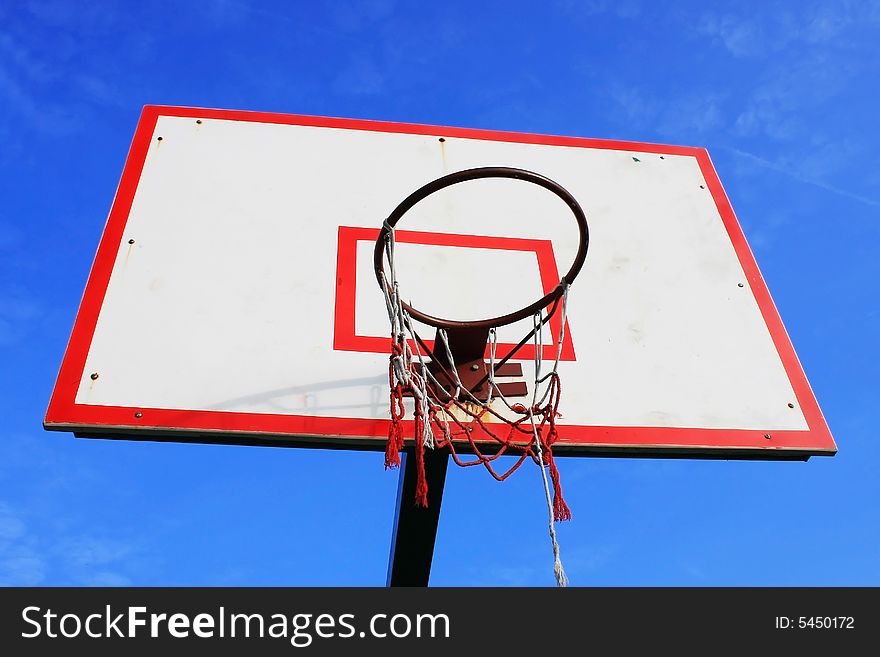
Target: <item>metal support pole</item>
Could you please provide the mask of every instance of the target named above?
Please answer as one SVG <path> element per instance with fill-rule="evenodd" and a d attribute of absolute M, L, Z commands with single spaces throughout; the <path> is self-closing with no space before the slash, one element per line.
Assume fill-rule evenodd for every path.
<path fill-rule="evenodd" d="M 449 456 L 446 451 L 426 449 L 424 456 L 425 473 L 428 486 L 428 506 L 424 508 L 415 506 L 417 475 L 415 454 L 412 448 L 408 448 L 401 458 L 396 509 L 387 581 L 388 586 L 424 587 L 428 585 Z"/>

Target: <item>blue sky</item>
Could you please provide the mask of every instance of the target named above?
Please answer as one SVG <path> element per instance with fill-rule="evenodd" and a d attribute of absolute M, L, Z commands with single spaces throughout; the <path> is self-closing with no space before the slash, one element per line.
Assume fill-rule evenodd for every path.
<path fill-rule="evenodd" d="M 876 119 L 880 90 L 880 1 L 856 2 L 392 2 L 4 2 L 0 6 L 0 344 L 3 428 L 0 441 L 0 585 L 384 585 L 397 474 L 383 471 L 380 454 L 79 440 L 42 430 L 40 425 L 138 116 L 143 104 L 172 104 L 296 113 L 707 146 L 835 437 L 840 454 L 803 463 L 581 459 L 559 462 L 575 520 L 559 527 L 563 559 L 575 585 L 880 585 L 880 449 L 877 442 L 880 316 L 876 281 L 880 280 L 880 137 Z M 434 585 L 553 585 L 539 473 L 534 467 L 500 485 L 476 471 L 450 468 L 432 577 Z"/>

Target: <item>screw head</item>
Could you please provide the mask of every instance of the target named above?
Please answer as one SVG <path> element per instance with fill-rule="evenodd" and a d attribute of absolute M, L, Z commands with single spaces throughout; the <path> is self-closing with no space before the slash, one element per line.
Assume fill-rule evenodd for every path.
<path fill-rule="evenodd" d="M 443 137 L 440 137 L 438 141 L 442 143 L 446 141 L 447 140 Z"/>
<path fill-rule="evenodd" d="M 135 240 L 133 239 L 129 239 L 128 241 L 128 245 L 129 243 L 130 245 L 135 243 Z"/>
<path fill-rule="evenodd" d="M 142 416 L 142 412 L 138 411 L 139 412 L 135 412 L 134 415 L 135 418 L 141 418 Z"/>
<path fill-rule="evenodd" d="M 90 375 L 90 379 L 93 380 L 93 381 L 98 379 L 99 378 L 99 374 L 98 372 L 94 372 Z"/>
<path fill-rule="evenodd" d="M 158 138 L 157 136 L 157 141 L 162 141 L 164 137 L 160 136 Z"/>
<path fill-rule="evenodd" d="M 470 366 L 470 370 L 473 371 L 478 371 L 479 369 L 479 365 L 477 364 L 473 364 Z"/>
<path fill-rule="evenodd" d="M 765 439 L 771 439 L 771 434 L 769 433 L 765 433 L 764 436 Z"/>
<path fill-rule="evenodd" d="M 196 122 L 198 124 L 202 124 L 202 120 L 201 119 L 197 119 Z"/>
<path fill-rule="evenodd" d="M 793 409 L 795 408 L 795 404 L 793 403 L 788 403 L 788 407 L 791 409 Z"/>
<path fill-rule="evenodd" d="M 741 283 L 737 283 L 737 286 L 741 288 L 745 287 L 744 286 L 744 284 L 740 282 Z"/>

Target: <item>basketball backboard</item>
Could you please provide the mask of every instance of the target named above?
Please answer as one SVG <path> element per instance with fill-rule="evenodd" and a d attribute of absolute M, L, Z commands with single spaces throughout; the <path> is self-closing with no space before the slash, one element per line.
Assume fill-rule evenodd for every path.
<path fill-rule="evenodd" d="M 384 219 L 412 191 L 442 175 L 479 166 L 521 167 L 556 180 L 578 200 L 590 224 L 590 254 L 570 293 L 559 373 L 565 386 L 555 453 L 789 459 L 836 453 L 835 444 L 706 150 L 696 148 L 317 117 L 171 107 L 145 107 L 98 250 L 44 423 L 46 428 L 99 437 L 383 449 L 388 436 L 388 317 L 373 271 L 373 247 Z M 403 293 L 422 309 L 460 320 L 507 313 L 551 290 L 576 254 L 577 232 L 563 203 L 547 191 L 507 180 L 480 180 L 448 188 L 419 204 L 396 231 L 396 256 Z M 499 329 L 499 350 L 510 349 L 525 332 L 516 325 Z M 527 347 L 515 356 L 527 370 L 536 350 Z"/>

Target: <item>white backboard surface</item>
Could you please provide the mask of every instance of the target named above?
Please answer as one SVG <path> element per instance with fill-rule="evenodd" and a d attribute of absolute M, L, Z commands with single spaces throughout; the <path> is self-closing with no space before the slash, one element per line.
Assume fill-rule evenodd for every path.
<path fill-rule="evenodd" d="M 407 194 L 444 174 L 479 166 L 520 167 L 547 176 L 564 186 L 583 206 L 591 231 L 586 264 L 572 287 L 568 305 L 568 338 L 560 370 L 563 383 L 558 453 L 630 453 L 781 458 L 835 453 L 835 445 L 705 149 L 351 120 L 186 108 L 148 107 L 144 110 L 90 277 L 45 422 L 47 428 L 113 436 L 380 448 L 388 432 L 388 322 L 372 264 L 373 243 L 384 219 Z M 486 180 L 449 187 L 416 206 L 398 225 L 397 271 L 405 296 L 419 309 L 454 319 L 477 319 L 510 312 L 542 296 L 569 267 L 578 244 L 575 221 L 561 200 L 541 188 L 512 180 Z M 500 341 L 515 344 L 530 327 L 517 324 L 500 332 Z"/>

